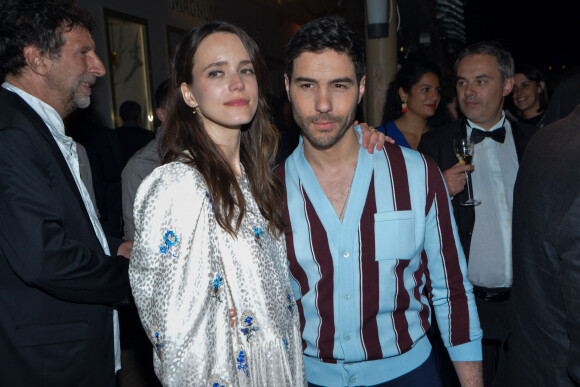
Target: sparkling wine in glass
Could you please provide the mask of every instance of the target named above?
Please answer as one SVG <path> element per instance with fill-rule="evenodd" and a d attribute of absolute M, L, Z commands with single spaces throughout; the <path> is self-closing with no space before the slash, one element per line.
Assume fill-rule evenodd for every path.
<path fill-rule="evenodd" d="M 471 138 L 461 138 L 457 139 L 454 139 L 454 146 L 455 154 L 459 161 L 463 165 L 471 165 L 473 157 L 474 143 Z M 468 192 L 468 199 L 460 204 L 464 206 L 476 206 L 481 204 L 481 201 L 477 200 L 473 198 L 471 179 L 471 171 L 466 171 L 466 185 Z"/>

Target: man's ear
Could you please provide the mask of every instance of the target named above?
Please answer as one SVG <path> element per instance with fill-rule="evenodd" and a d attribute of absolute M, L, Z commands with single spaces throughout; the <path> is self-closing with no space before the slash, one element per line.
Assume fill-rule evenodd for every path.
<path fill-rule="evenodd" d="M 508 77 L 510 78 L 506 78 L 503 85 L 503 93 L 502 93 L 504 97 L 510 94 L 512 91 L 515 81 L 514 77 Z"/>
<path fill-rule="evenodd" d="M 187 83 L 183 82 L 180 86 L 181 92 L 185 103 L 189 106 L 195 109 L 198 105 L 198 104 L 192 92 L 190 87 Z"/>
<path fill-rule="evenodd" d="M 47 55 L 42 53 L 38 47 L 34 46 L 26 46 L 23 51 L 24 58 L 27 65 L 34 73 L 44 76 L 48 73 L 51 67 L 52 62 Z"/>
<path fill-rule="evenodd" d="M 162 124 L 165 122 L 166 116 L 166 112 L 165 108 L 164 108 L 159 107 L 155 109 L 155 112 L 157 117 Z"/>
<path fill-rule="evenodd" d="M 359 86 L 359 92 L 358 103 L 360 103 L 364 94 L 366 87 L 366 75 L 363 75 L 360 81 Z"/>
<path fill-rule="evenodd" d="M 284 75 L 285 87 L 288 99 L 291 103 L 290 91 L 289 93 L 290 84 L 290 81 L 286 73 Z"/>

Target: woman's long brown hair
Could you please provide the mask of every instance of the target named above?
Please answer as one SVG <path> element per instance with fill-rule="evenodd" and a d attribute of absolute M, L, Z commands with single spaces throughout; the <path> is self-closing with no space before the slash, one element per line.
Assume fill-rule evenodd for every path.
<path fill-rule="evenodd" d="M 244 167 L 252 194 L 257 203 L 261 213 L 268 222 L 268 229 L 276 235 L 281 231 L 284 224 L 282 210 L 285 197 L 285 192 L 281 182 L 274 175 L 272 171 L 278 143 L 278 134 L 272 123 L 265 95 L 267 71 L 256 44 L 241 28 L 226 22 L 215 22 L 195 27 L 186 34 L 178 45 L 173 61 L 170 90 L 167 106 L 168 114 L 160 140 L 160 155 L 162 164 L 179 160 L 193 164 L 206 181 L 213 204 L 215 216 L 219 225 L 230 234 L 237 235 L 245 212 L 245 201 L 234 172 L 221 152 L 205 131 L 201 120 L 184 101 L 180 87 L 183 82 L 191 86 L 195 82 L 193 75 L 194 55 L 203 38 L 217 32 L 233 33 L 240 38 L 251 59 L 258 85 L 259 94 L 257 111 L 252 121 L 242 127 L 240 151 L 240 160 Z"/>

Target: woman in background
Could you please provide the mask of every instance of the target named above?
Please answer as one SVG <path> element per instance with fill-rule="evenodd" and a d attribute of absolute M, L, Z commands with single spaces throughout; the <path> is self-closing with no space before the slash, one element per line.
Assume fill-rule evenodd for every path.
<path fill-rule="evenodd" d="M 284 238 L 281 232 L 283 224 L 282 206 L 285 194 L 282 184 L 273 176 L 272 169 L 277 146 L 277 134 L 271 122 L 266 102 L 264 82 L 268 75 L 255 42 L 240 28 L 223 21 L 195 27 L 184 36 L 176 51 L 172 72 L 167 119 L 160 143 L 162 166 L 154 170 L 141 184 L 135 202 L 135 242 L 130 267 L 131 286 L 143 325 L 154 346 L 155 372 L 165 386 L 305 386 L 298 313 L 291 289 Z M 231 327 L 228 310 L 235 311 L 237 318 Z"/>
<path fill-rule="evenodd" d="M 430 130 L 429 119 L 434 116 L 440 101 L 440 73 L 438 67 L 430 62 L 407 61 L 396 74 L 394 80 L 389 85 L 385 104 L 383 110 L 383 125 L 376 128 L 395 140 L 395 144 L 416 150 L 420 141 L 422 134 Z"/>
<path fill-rule="evenodd" d="M 539 128 L 544 126 L 545 115 L 548 105 L 548 99 L 545 81 L 542 72 L 532 65 L 526 64 L 516 68 L 515 75 L 515 83 L 513 89 L 512 97 L 515 108 L 515 112 L 521 122 L 535 126 Z"/>

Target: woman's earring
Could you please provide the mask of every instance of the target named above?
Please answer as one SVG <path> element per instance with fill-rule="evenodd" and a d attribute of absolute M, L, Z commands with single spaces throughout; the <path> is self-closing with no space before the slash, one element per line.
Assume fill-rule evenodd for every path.
<path fill-rule="evenodd" d="M 401 108 L 402 113 L 406 113 L 407 111 L 407 105 L 406 101 L 403 101 L 402 106 L 402 110 Z"/>
<path fill-rule="evenodd" d="M 193 107 L 193 114 L 195 115 L 197 113 L 196 108 L 198 107 Z"/>

